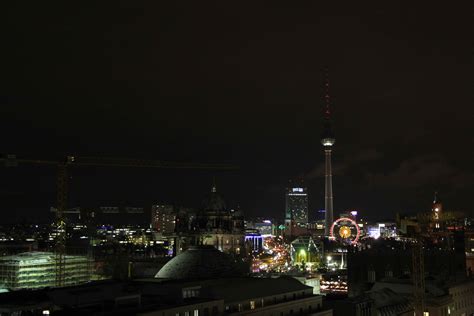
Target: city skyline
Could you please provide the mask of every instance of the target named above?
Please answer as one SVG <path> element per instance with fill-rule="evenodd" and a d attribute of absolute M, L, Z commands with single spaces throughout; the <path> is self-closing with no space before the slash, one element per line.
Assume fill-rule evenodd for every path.
<path fill-rule="evenodd" d="M 427 9 L 417 3 L 410 11 L 393 4 L 379 4 L 375 7 L 352 4 L 342 8 L 327 4 L 293 5 L 289 7 L 255 5 L 252 11 L 225 4 L 190 5 L 154 4 L 142 9 L 130 3 L 129 7 L 120 5 L 73 8 L 66 4 L 50 8 L 45 4 L 33 4 L 37 8 L 24 12 L 20 6 L 11 5 L 7 21 L 11 31 L 2 54 L 7 63 L 0 92 L 2 152 L 32 157 L 63 157 L 70 154 L 197 162 L 224 162 L 241 166 L 238 172 L 161 172 L 87 169 L 72 170 L 70 207 L 83 203 L 103 205 L 118 203 L 145 206 L 157 201 L 181 201 L 185 205 L 198 205 L 214 175 L 230 205 L 239 205 L 250 216 L 279 217 L 284 207 L 283 191 L 289 178 L 303 177 L 309 192 L 310 213 L 324 208 L 324 157 L 319 144 L 322 121 L 324 66 L 329 66 L 334 98 L 334 125 L 338 138 L 337 150 L 333 154 L 335 213 L 357 208 L 369 217 L 392 218 L 396 212 L 415 212 L 429 208 L 433 192 L 438 190 L 447 208 L 473 213 L 474 205 L 470 195 L 474 188 L 473 141 L 470 130 L 474 120 L 470 88 L 472 68 L 467 10 L 434 5 Z M 55 170 L 20 166 L 1 170 L 0 205 L 3 212 L 26 218 L 47 214 L 55 202 Z M 441 25 L 436 16 L 460 16 Z M 108 11 L 116 18 L 101 16 Z"/>

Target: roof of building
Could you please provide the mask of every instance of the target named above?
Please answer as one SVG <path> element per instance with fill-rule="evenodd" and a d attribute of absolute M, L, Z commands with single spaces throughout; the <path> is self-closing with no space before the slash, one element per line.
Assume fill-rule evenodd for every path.
<path fill-rule="evenodd" d="M 155 277 L 158 278 L 173 279 L 177 280 L 182 279 L 207 279 L 238 276 L 241 274 L 236 264 L 230 256 L 221 252 L 212 246 L 193 246 L 177 256 L 164 265 L 158 272 Z"/>
<path fill-rule="evenodd" d="M 374 302 L 376 307 L 379 308 L 389 306 L 398 305 L 407 306 L 409 305 L 409 301 L 406 297 L 396 293 L 392 290 L 388 288 L 383 288 L 376 291 L 369 291 L 366 295 L 371 298 Z"/>
<path fill-rule="evenodd" d="M 30 252 L 26 252 L 8 256 L 4 256 L 0 258 L 0 264 L 5 265 L 18 265 L 27 264 L 31 265 L 44 264 L 50 264 L 54 263 L 56 259 L 55 254 L 51 252 L 46 252 L 32 251 Z M 78 256 L 66 255 L 66 259 L 71 260 L 82 259 L 86 260 L 87 258 L 82 256 Z"/>
<path fill-rule="evenodd" d="M 312 294 L 312 288 L 303 284 L 299 281 L 291 277 L 267 278 L 255 278 L 248 277 L 244 278 L 220 279 L 210 281 L 205 285 L 209 286 L 211 297 L 222 298 L 225 302 L 240 301 L 253 298 L 257 298 L 302 291 L 310 289 Z"/>
<path fill-rule="evenodd" d="M 199 287 L 206 291 L 202 294 L 207 297 L 218 299 L 222 299 L 226 302 L 235 302 L 250 299 L 254 299 L 277 295 L 289 295 L 293 292 L 297 292 L 308 291 L 312 293 L 313 288 L 303 284 L 298 280 L 292 277 L 286 276 L 275 278 L 236 277 L 217 278 L 202 280 L 175 280 L 162 282 L 158 279 L 151 280 L 147 279 L 138 280 L 137 282 L 152 284 L 156 282 L 161 283 L 165 289 L 180 288 Z M 155 291 L 160 287 L 154 287 Z"/>
<path fill-rule="evenodd" d="M 409 295 L 413 295 L 413 284 L 410 280 L 398 279 L 392 278 L 394 279 L 386 280 L 383 282 L 375 282 L 375 283 L 370 291 L 379 291 L 383 289 L 389 289 L 395 292 L 395 293 Z M 439 297 L 445 295 L 446 293 L 442 288 L 431 282 L 427 282 L 425 286 L 425 294 L 434 297 Z"/>
<path fill-rule="evenodd" d="M 308 250 L 306 251 L 312 251 L 319 252 L 319 250 L 312 237 L 310 236 L 300 236 L 291 242 L 291 246 L 294 248 L 304 248 Z"/>
<path fill-rule="evenodd" d="M 235 277 L 237 278 L 227 278 L 200 280 L 173 280 L 158 282 L 161 280 L 121 281 L 111 280 L 97 281 L 75 287 L 49 288 L 35 291 L 29 290 L 23 290 L 0 294 L 0 311 L 18 311 L 25 310 L 49 309 L 54 306 L 62 309 L 62 315 L 69 315 L 82 313 L 112 315 L 129 315 L 147 311 L 155 311 L 193 304 L 213 301 L 217 302 L 222 300 L 226 303 L 245 301 L 277 295 L 287 295 L 287 300 L 293 300 L 292 293 L 297 292 L 298 294 L 304 291 L 306 296 L 312 295 L 312 288 L 302 284 L 297 280 L 290 277 L 268 278 Z M 201 292 L 199 297 L 183 298 L 183 289 L 190 288 L 198 288 Z M 109 304 L 117 300 L 131 303 L 116 309 L 109 309 Z"/>

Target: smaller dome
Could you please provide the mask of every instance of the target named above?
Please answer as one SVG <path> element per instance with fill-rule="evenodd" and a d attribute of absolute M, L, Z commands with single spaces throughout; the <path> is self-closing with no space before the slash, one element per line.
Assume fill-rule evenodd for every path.
<path fill-rule="evenodd" d="M 221 195 L 219 194 L 214 190 L 213 190 L 209 196 L 202 203 L 203 207 L 202 207 L 204 211 L 207 211 L 222 212 L 226 210 L 226 205 L 225 201 Z"/>
<path fill-rule="evenodd" d="M 239 276 L 241 274 L 235 263 L 230 256 L 221 252 L 212 246 L 193 246 L 177 256 L 164 265 L 156 275 L 155 278 L 178 279 L 210 279 L 214 278 Z"/>

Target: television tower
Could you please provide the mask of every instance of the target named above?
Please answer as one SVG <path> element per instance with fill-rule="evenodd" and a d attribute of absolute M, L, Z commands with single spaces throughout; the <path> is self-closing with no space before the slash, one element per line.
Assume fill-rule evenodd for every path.
<path fill-rule="evenodd" d="M 335 143 L 335 137 L 332 129 L 331 118 L 330 102 L 329 85 L 329 80 L 328 71 L 325 74 L 325 80 L 324 87 L 325 93 L 324 100 L 325 98 L 324 116 L 323 131 L 321 139 L 321 143 L 323 146 L 325 154 L 325 236 L 329 236 L 331 226 L 334 220 L 333 217 L 333 205 L 332 182 L 332 170 L 331 161 L 332 147 Z"/>

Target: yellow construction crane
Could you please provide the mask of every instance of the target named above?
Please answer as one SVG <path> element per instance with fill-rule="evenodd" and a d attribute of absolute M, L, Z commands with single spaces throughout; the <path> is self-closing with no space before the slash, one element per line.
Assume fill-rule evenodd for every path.
<path fill-rule="evenodd" d="M 149 168 L 172 169 L 191 169 L 214 170 L 235 170 L 239 168 L 233 165 L 223 164 L 186 163 L 124 158 L 96 157 L 89 157 L 67 156 L 63 161 L 38 159 L 19 159 L 14 155 L 9 154 L 0 159 L 0 163 L 4 163 L 8 167 L 14 167 L 20 164 L 26 164 L 52 166 L 57 167 L 57 206 L 55 226 L 56 230 L 55 248 L 56 264 L 56 286 L 64 286 L 65 270 L 66 236 L 66 222 L 64 217 L 64 213 L 67 209 L 68 187 L 68 167 L 73 166 L 114 167 L 130 167 Z"/>

